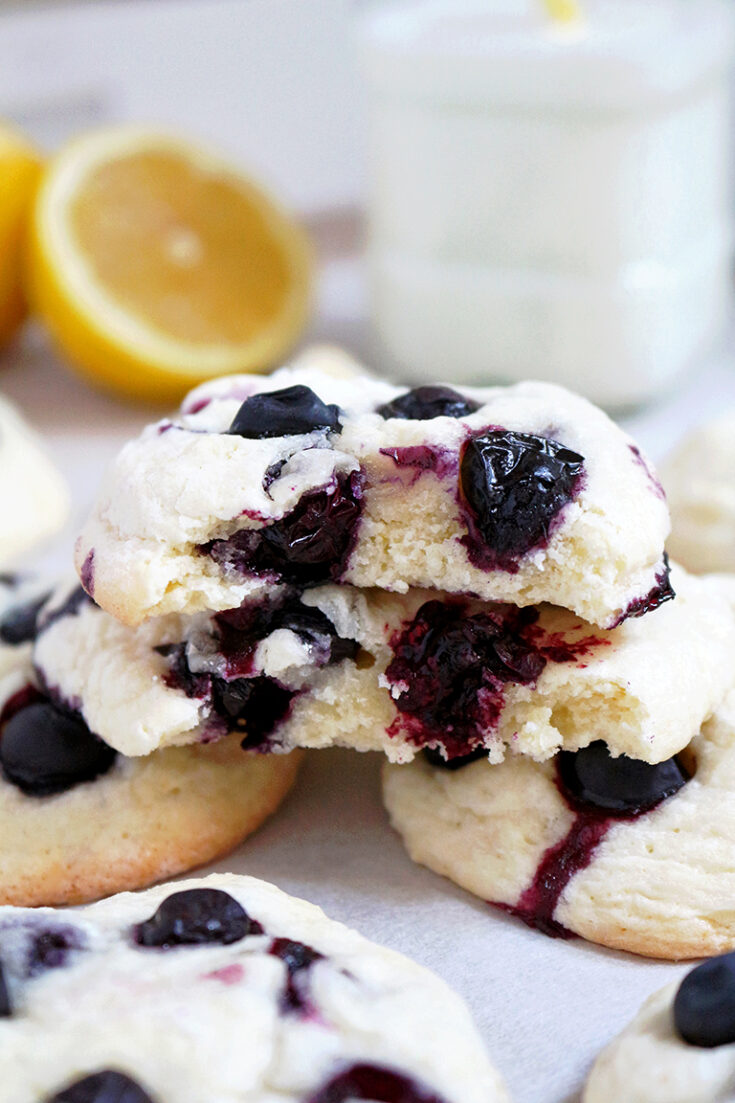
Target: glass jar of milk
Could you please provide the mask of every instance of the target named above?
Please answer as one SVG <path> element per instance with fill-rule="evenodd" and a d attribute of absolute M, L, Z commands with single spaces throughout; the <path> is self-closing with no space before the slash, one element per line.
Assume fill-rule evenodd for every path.
<path fill-rule="evenodd" d="M 361 19 L 361 53 L 370 88 L 370 169 L 369 261 L 373 317 L 382 351 L 397 372 L 411 380 L 443 379 L 477 383 L 534 378 L 563 383 L 612 408 L 637 404 L 661 392 L 720 332 L 728 311 L 733 243 L 732 151 L 729 78 L 735 39 L 732 7 L 724 0 L 583 0 L 571 19 L 555 20 L 542 0 L 402 0 L 373 8 Z"/>

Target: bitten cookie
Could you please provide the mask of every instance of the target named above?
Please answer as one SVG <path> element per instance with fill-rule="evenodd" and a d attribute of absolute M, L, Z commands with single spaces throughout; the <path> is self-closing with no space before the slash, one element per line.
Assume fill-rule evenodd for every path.
<path fill-rule="evenodd" d="M 133 1103 L 345 1103 L 360 1099 L 381 1103 L 507 1103 L 508 1096 L 487 1057 L 466 1006 L 450 988 L 428 971 L 327 918 L 320 909 L 253 878 L 225 875 L 161 886 L 143 893 L 120 895 L 83 909 L 62 911 L 2 908 L 0 1060 L 7 1103 L 83 1103 L 113 1099 Z"/>
<path fill-rule="evenodd" d="M 0 506 L 3 520 L 0 529 L 0 566 L 16 563 L 19 558 L 62 527 L 67 518 L 69 506 L 68 491 L 61 476 L 43 450 L 35 435 L 10 403 L 0 397 Z"/>
<path fill-rule="evenodd" d="M 412 858 L 546 933 L 565 938 L 575 933 L 600 944 L 652 957 L 676 959 L 717 954 L 735 945 L 735 695 L 730 695 L 681 756 L 653 766 L 626 758 L 612 759 L 601 742 L 541 764 L 516 756 L 495 767 L 481 760 L 448 771 L 437 759 L 418 759 L 408 767 L 386 767 L 384 789 L 386 807 Z"/>
<path fill-rule="evenodd" d="M 502 759 L 507 748 L 543 760 L 563 748 L 576 749 L 595 739 L 605 740 L 613 750 L 656 763 L 682 749 L 727 693 L 735 668 L 735 579 L 694 578 L 677 568 L 671 573 L 679 596 L 652 614 L 607 631 L 590 626 L 571 613 L 551 606 L 521 610 L 412 590 L 406 596 L 329 584 L 289 595 L 281 588 L 264 601 L 212 616 L 158 618 L 135 628 L 122 626 L 78 591 L 57 596 L 42 613 L 33 658 L 42 682 L 60 703 L 75 702 L 91 729 L 129 756 L 240 730 L 247 746 L 273 750 L 340 744 L 362 750 L 382 750 L 392 761 L 408 761 L 426 745 L 452 758 L 484 746 L 494 762 Z"/>
<path fill-rule="evenodd" d="M 648 1103 L 731 1103 L 735 1098 L 735 952 L 703 963 L 688 974 L 680 984 L 671 984 L 648 999 L 630 1025 L 604 1050 L 593 1067 L 583 1097 L 584 1103 Z"/>
<path fill-rule="evenodd" d="M 214 744 L 164 750 L 133 759 L 123 757 L 91 732 L 75 708 L 59 709 L 39 690 L 22 644 L 17 650 L 17 666 L 0 680 L 0 902 L 26 905 L 79 903 L 126 889 L 141 887 L 199 866 L 233 849 L 278 807 L 295 778 L 300 755 L 270 756 L 244 753 L 237 734 Z"/>
<path fill-rule="evenodd" d="M 404 592 L 410 587 L 431 587 L 524 606 L 546 601 L 571 609 L 590 622 L 608 627 L 629 616 L 642 614 L 671 596 L 663 548 L 670 522 L 663 493 L 640 450 L 599 409 L 559 387 L 539 382 L 483 389 L 426 387 L 407 392 L 367 376 L 340 378 L 328 373 L 336 353 L 311 354 L 305 367 L 284 368 L 267 379 L 236 375 L 192 391 L 175 417 L 152 425 L 120 451 L 77 544 L 76 563 L 83 585 L 108 612 L 129 625 L 163 613 L 230 609 L 278 584 L 308 585 L 332 581 Z"/>
<path fill-rule="evenodd" d="M 672 531 L 667 544 L 672 555 L 689 569 L 696 572 L 717 571 L 735 571 L 735 414 L 731 412 L 705 424 L 688 436 L 664 465 L 662 472 L 672 516 Z"/>

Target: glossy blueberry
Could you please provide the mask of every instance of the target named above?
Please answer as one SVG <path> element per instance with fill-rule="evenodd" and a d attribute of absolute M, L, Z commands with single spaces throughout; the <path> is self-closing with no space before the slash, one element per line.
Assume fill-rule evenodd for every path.
<path fill-rule="evenodd" d="M 438 768 L 450 771 L 456 771 L 475 762 L 488 757 L 488 747 L 479 747 L 467 754 L 460 755 L 447 759 L 437 748 L 423 748 L 422 754 L 432 767 Z"/>
<path fill-rule="evenodd" d="M 226 720 L 229 730 L 240 730 L 247 733 L 242 745 L 246 749 L 255 749 L 261 747 L 280 722 L 289 712 L 294 692 L 273 679 L 263 675 L 253 678 L 242 678 L 229 681 L 215 677 L 212 681 L 212 699 L 215 712 Z"/>
<path fill-rule="evenodd" d="M 735 1043 L 735 951 L 722 956 L 705 961 L 686 976 L 679 987 L 675 998 L 673 1011 L 676 1030 L 683 1040 L 693 1046 L 709 1048 Z"/>
<path fill-rule="evenodd" d="M 423 1088 L 402 1073 L 381 1067 L 368 1064 L 357 1064 L 339 1073 L 308 1099 L 305 1103 L 343 1103 L 354 1100 L 368 1100 L 372 1103 L 446 1103 L 441 1097 L 429 1089 Z"/>
<path fill-rule="evenodd" d="M 229 944 L 236 942 L 247 936 L 262 933 L 261 925 L 250 918 L 244 908 L 230 895 L 222 890 L 206 888 L 197 888 L 178 892 L 167 897 L 159 906 L 153 916 L 136 927 L 134 933 L 135 940 L 141 947 L 153 947 L 165 950 L 184 945 Z"/>
<path fill-rule="evenodd" d="M 345 658 L 354 658 L 360 648 L 356 641 L 338 636 L 335 627 L 326 615 L 317 608 L 304 605 L 300 602 L 286 607 L 280 616 L 275 618 L 271 631 L 282 628 L 295 632 L 307 645 L 324 638 L 329 639 L 329 663 L 336 663 Z"/>
<path fill-rule="evenodd" d="M 604 741 L 596 741 L 576 752 L 563 751 L 558 755 L 557 764 L 560 786 L 575 805 L 605 810 L 611 816 L 634 816 L 649 810 L 678 791 L 689 779 L 689 775 L 677 757 L 661 763 L 653 765 L 624 756 L 612 757 Z"/>
<path fill-rule="evenodd" d="M 126 1075 L 115 1070 L 107 1069 L 85 1076 L 64 1088 L 46 1100 L 46 1103 L 154 1103 L 152 1097 L 135 1081 Z"/>
<path fill-rule="evenodd" d="M 259 439 L 303 434 L 322 429 L 340 433 L 339 407 L 335 405 L 326 405 L 308 386 L 296 385 L 281 390 L 252 395 L 242 403 L 229 429 L 229 433 L 249 439 Z"/>
<path fill-rule="evenodd" d="M 265 574 L 274 573 L 283 581 L 303 585 L 338 579 L 352 550 L 362 507 L 362 478 L 358 473 L 337 476 L 337 485 L 332 491 L 318 490 L 304 495 L 297 503 L 293 510 L 280 520 L 257 530 L 240 530 L 227 540 L 213 542 L 200 548 L 201 552 L 209 555 L 226 570 Z"/>
<path fill-rule="evenodd" d="M 386 419 L 393 418 L 412 420 L 429 420 L 441 416 L 455 418 L 460 418 L 468 415 L 479 409 L 479 403 L 462 395 L 450 388 L 441 386 L 421 386 L 411 390 L 378 408 L 376 412 Z"/>
<path fill-rule="evenodd" d="M 463 450 L 460 466 L 460 482 L 462 494 L 480 538 L 498 566 L 511 566 L 519 556 L 548 542 L 552 524 L 558 513 L 574 496 L 583 467 L 584 458 L 555 440 L 499 429 L 486 431 L 468 441 Z"/>
<path fill-rule="evenodd" d="M 0 962 L 0 1018 L 7 1018 L 12 1016 L 12 1006 L 3 968 Z"/>
<path fill-rule="evenodd" d="M 28 795 L 45 796 L 65 791 L 83 782 L 91 781 L 109 771 L 115 762 L 117 753 L 90 731 L 81 717 L 64 713 L 46 700 L 31 705 L 14 714 L 3 727 L 0 739 L 0 764 L 5 778 Z"/>
<path fill-rule="evenodd" d="M 24 643 L 33 641 L 36 635 L 38 615 L 49 595 L 45 594 L 39 598 L 22 605 L 14 607 L 7 611 L 0 621 L 0 641 L 11 646 L 17 646 Z"/>

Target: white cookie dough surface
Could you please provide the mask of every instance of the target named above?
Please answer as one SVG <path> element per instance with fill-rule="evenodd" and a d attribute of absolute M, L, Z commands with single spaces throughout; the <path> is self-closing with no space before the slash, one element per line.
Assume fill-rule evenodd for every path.
<path fill-rule="evenodd" d="M 400 595 L 327 584 L 307 591 L 283 609 L 319 613 L 322 623 L 305 635 L 278 625 L 266 604 L 259 630 L 225 635 L 217 617 L 169 615 L 129 629 L 86 600 L 42 630 L 33 649 L 36 668 L 52 695 L 77 703 L 90 728 L 123 753 L 136 756 L 164 746 L 189 743 L 228 730 L 217 699 L 227 683 L 267 678 L 292 694 L 287 712 L 266 736 L 269 748 L 348 746 L 360 750 L 382 750 L 392 761 L 410 761 L 421 746 L 445 746 L 451 756 L 485 745 L 493 761 L 501 761 L 507 749 L 544 761 L 561 748 L 573 750 L 603 738 L 614 752 L 657 763 L 681 750 L 721 701 L 731 683 L 735 662 L 735 580 L 725 577 L 694 578 L 676 567 L 671 574 L 679 597 L 653 613 L 607 631 L 594 628 L 567 611 L 547 606 L 520 616 L 516 609 L 439 598 L 429 590 Z M 429 644 L 407 675 L 393 663 L 427 604 L 449 611 L 458 649 L 463 647 L 465 624 L 488 624 L 488 633 L 472 637 L 478 658 L 467 667 L 453 666 L 446 682 L 431 679 L 447 662 Z M 506 645 L 531 657 L 537 675 L 523 682 L 499 659 L 492 634 L 495 625 Z M 403 692 L 425 676 L 427 699 L 445 703 L 426 714 L 406 703 Z M 248 714 L 245 708 L 236 725 L 248 735 Z M 447 629 L 437 632 L 434 644 L 441 646 Z M 176 677 L 183 657 L 186 680 Z"/>
<path fill-rule="evenodd" d="M 386 1074 L 406 1080 L 400 1099 L 410 1103 L 507 1103 L 508 1097 L 461 999 L 433 974 L 326 917 L 318 908 L 253 878 L 223 875 L 159 886 L 141 894 L 117 896 L 86 908 L 62 911 L 1 908 L 2 964 L 13 1014 L 0 1020 L 0 1063 L 3 1069 L 4 1103 L 37 1103 L 86 1075 L 109 1068 L 128 1075 L 154 1103 L 321 1103 L 356 1098 L 393 1100 L 380 1086 Z M 225 927 L 234 941 L 161 947 L 140 945 L 136 931 L 172 893 L 204 889 L 226 894 L 247 913 L 240 928 Z M 33 969 L 39 937 L 58 930 L 71 946 L 56 967 Z M 367 1066 L 377 1078 L 376 1095 L 353 1094 L 346 1089 L 354 1069 Z M 305 964 L 290 972 L 285 962 L 289 954 Z M 340 1078 L 346 1090 L 326 1092 Z"/>
<path fill-rule="evenodd" d="M 688 436 L 663 466 L 661 474 L 666 490 L 671 511 L 672 529 L 667 545 L 671 554 L 687 568 L 696 572 L 719 571 L 735 571 L 735 413 L 730 412 L 704 425 Z"/>
<path fill-rule="evenodd" d="M 58 531 L 66 521 L 69 509 L 68 490 L 62 478 L 46 454 L 35 434 L 12 405 L 0 396 L 0 508 L 3 520 L 0 529 L 0 567 L 17 564 L 21 557 Z"/>
<path fill-rule="evenodd" d="M 672 1011 L 678 985 L 674 983 L 659 991 L 648 999 L 632 1022 L 599 1056 L 592 1070 L 583 1095 L 583 1103 L 672 1103 L 735 1103 L 735 1044 L 708 1049 L 687 1045 L 676 1033 Z"/>
<path fill-rule="evenodd" d="M 384 798 L 390 817 L 414 860 L 447 877 L 484 900 L 524 913 L 533 926 L 554 924 L 596 943 L 651 957 L 682 959 L 717 954 L 735 948 L 735 695 L 731 694 L 691 743 L 687 755 L 696 762 L 696 773 L 684 786 L 652 810 L 630 820 L 611 820 L 585 861 L 578 865 L 579 847 L 585 848 L 584 823 L 560 790 L 554 761 L 539 764 L 522 757 L 509 758 L 497 767 L 480 760 L 452 772 L 417 758 L 409 767 L 385 767 Z M 542 866 L 554 853 L 563 860 L 553 862 L 541 887 L 535 879 Z M 543 910 L 551 899 L 550 915 Z M 564 869 L 573 870 L 568 881 Z"/>
<path fill-rule="evenodd" d="M 232 537 L 266 530 L 284 521 L 307 496 L 322 493 L 334 501 L 341 492 L 355 497 L 359 519 L 350 521 L 352 535 L 337 559 L 326 558 L 320 579 L 404 592 L 409 587 L 429 587 L 527 606 L 545 601 L 571 609 L 594 624 L 610 626 L 666 587 L 666 570 L 662 555 L 670 521 L 663 494 L 647 463 L 632 441 L 597 408 L 559 387 L 539 382 L 483 389 L 463 388 L 460 396 L 479 408 L 463 416 L 413 420 L 382 417 L 376 409 L 406 392 L 366 375 L 334 372 L 343 360 L 334 350 L 316 351 L 269 377 L 235 376 L 206 384 L 191 393 L 176 416 L 151 426 L 124 447 L 104 482 L 96 504 L 77 544 L 76 565 L 83 582 L 103 608 L 130 625 L 160 614 L 232 608 L 280 579 L 277 572 L 254 571 Z M 460 457 L 469 438 L 500 428 L 554 440 L 583 457 L 583 469 L 572 495 L 547 524 L 547 538 L 500 567 L 476 565 L 488 548 L 475 538 L 459 486 Z M 227 433 L 243 401 L 250 396 L 296 385 L 308 386 L 326 403 L 339 405 L 341 429 L 253 440 Z"/>

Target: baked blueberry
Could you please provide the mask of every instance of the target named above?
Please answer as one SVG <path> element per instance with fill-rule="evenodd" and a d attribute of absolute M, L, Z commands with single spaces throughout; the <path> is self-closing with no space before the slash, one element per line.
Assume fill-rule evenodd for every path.
<path fill-rule="evenodd" d="M 353 1066 L 334 1077 L 318 1091 L 308 1099 L 307 1103 L 343 1103 L 354 1100 L 368 1100 L 372 1103 L 445 1103 L 438 1095 L 429 1090 L 423 1089 L 413 1081 L 399 1072 L 368 1064 L 362 1064 Z"/>
<path fill-rule="evenodd" d="M 485 431 L 469 440 L 463 448 L 460 465 L 460 482 L 462 497 L 470 512 L 471 536 L 474 529 L 490 555 L 488 564 L 512 569 L 520 556 L 547 543 L 553 522 L 562 508 L 574 497 L 583 468 L 584 458 L 555 440 L 501 429 Z"/>
<path fill-rule="evenodd" d="M 468 415 L 479 409 L 479 403 L 462 395 L 450 388 L 442 386 L 421 386 L 411 390 L 378 408 L 376 412 L 386 419 L 393 418 L 412 420 L 429 420 L 441 416 L 455 418 L 460 418 Z"/>
<path fill-rule="evenodd" d="M 151 1096 L 135 1081 L 123 1073 L 108 1069 L 84 1077 L 67 1086 L 48 1099 L 45 1103 L 154 1103 Z"/>
<path fill-rule="evenodd" d="M 679 987 L 675 998 L 673 1011 L 676 1030 L 683 1040 L 693 1046 L 711 1048 L 735 1043 L 735 951 L 722 956 L 705 961 L 686 976 Z"/>
<path fill-rule="evenodd" d="M 249 439 L 259 439 L 303 434 L 323 429 L 333 432 L 340 432 L 339 407 L 333 404 L 327 405 L 308 386 L 296 385 L 276 391 L 255 394 L 246 399 L 241 405 L 230 426 L 229 433 Z"/>
<path fill-rule="evenodd" d="M 7 1018 L 12 1016 L 12 1006 L 3 968 L 0 962 L 0 1018 Z"/>
<path fill-rule="evenodd" d="M 228 945 L 248 936 L 263 933 L 260 924 L 251 919 L 243 907 L 229 894 L 219 889 L 197 888 L 174 893 L 165 899 L 150 918 L 137 926 L 134 931 L 134 939 L 141 947 L 153 947 L 165 950 L 184 945 L 202 945 L 214 943 Z"/>
<path fill-rule="evenodd" d="M 0 641 L 11 646 L 17 646 L 27 642 L 32 642 L 36 636 L 38 615 L 49 595 L 45 594 L 39 598 L 19 606 L 9 609 L 0 620 Z"/>
<path fill-rule="evenodd" d="M 227 540 L 204 545 L 199 549 L 226 569 L 265 574 L 273 572 L 283 581 L 303 585 L 309 585 L 339 578 L 351 553 L 362 508 L 362 476 L 358 473 L 338 476 L 334 491 L 318 490 L 304 495 L 291 512 L 278 521 L 257 530 L 240 530 Z"/>
<path fill-rule="evenodd" d="M 79 930 L 69 925 L 57 926 L 41 930 L 31 940 L 26 963 L 26 970 L 29 977 L 36 976 L 48 970 L 63 967 L 66 963 L 70 952 L 81 948 L 83 943 L 82 936 Z"/>
<path fill-rule="evenodd" d="M 423 749 L 422 754 L 432 767 L 452 771 L 456 771 L 472 763 L 488 756 L 488 749 L 484 747 L 479 747 L 467 754 L 459 755 L 448 759 L 437 749 L 428 747 Z"/>
<path fill-rule="evenodd" d="M 13 715 L 3 727 L 0 739 L 0 764 L 5 778 L 28 795 L 44 796 L 62 792 L 84 782 L 91 781 L 109 771 L 116 760 L 116 752 L 91 732 L 80 716 L 62 712 L 48 701 L 40 701 L 29 705 Z"/>
<path fill-rule="evenodd" d="M 283 1000 L 283 1005 L 286 1010 L 299 1011 L 304 1010 L 308 1005 L 304 992 L 304 972 L 324 956 L 304 943 L 284 938 L 277 938 L 271 943 L 268 952 L 283 961 L 287 969 L 288 978 Z"/>
<path fill-rule="evenodd" d="M 611 816 L 631 817 L 649 810 L 678 791 L 689 779 L 689 774 L 677 757 L 653 765 L 624 756 L 612 757 L 604 741 L 596 741 L 576 752 L 560 751 L 557 762 L 559 782 L 563 791 L 575 806 L 605 810 Z"/>
<path fill-rule="evenodd" d="M 394 656 L 386 671 L 387 679 L 400 690 L 394 702 L 401 715 L 409 718 L 405 735 L 418 746 L 440 742 L 450 760 L 476 750 L 481 732 L 496 725 L 503 705 L 505 688 L 508 683 L 530 684 L 536 680 L 546 665 L 546 659 L 519 634 L 514 619 L 523 620 L 523 614 L 515 614 L 506 622 L 500 614 L 484 613 L 468 615 L 462 603 L 431 601 L 424 603 L 392 644 Z"/>

